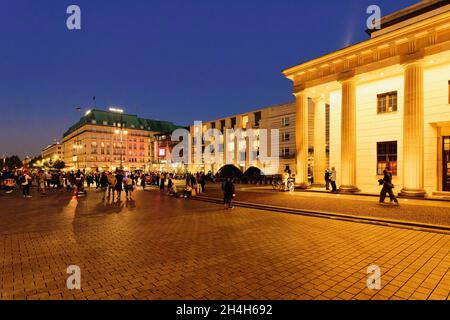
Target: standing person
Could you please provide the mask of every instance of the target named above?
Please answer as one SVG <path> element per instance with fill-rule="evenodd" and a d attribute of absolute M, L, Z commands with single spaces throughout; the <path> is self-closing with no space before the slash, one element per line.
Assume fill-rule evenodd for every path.
<path fill-rule="evenodd" d="M 205 174 L 203 173 L 201 173 L 201 178 L 200 182 L 201 186 L 201 192 L 205 192 L 206 178 Z"/>
<path fill-rule="evenodd" d="M 46 187 L 47 175 L 43 172 L 45 171 L 41 170 L 38 175 L 39 179 L 38 177 L 39 184 L 37 185 L 39 186 L 38 188 L 42 195 L 46 195 Z"/>
<path fill-rule="evenodd" d="M 144 191 L 145 191 L 146 183 L 146 177 L 144 173 L 142 173 L 140 177 L 140 184 L 143 190 Z"/>
<path fill-rule="evenodd" d="M 93 176 L 91 175 L 93 174 L 88 174 L 86 180 L 88 189 L 89 187 L 90 189 L 91 184 L 93 184 L 94 180 Z"/>
<path fill-rule="evenodd" d="M 285 170 L 282 175 L 283 191 L 287 191 L 288 189 L 288 184 L 290 176 L 290 175 L 287 170 Z"/>
<path fill-rule="evenodd" d="M 52 180 L 52 174 L 51 176 L 50 172 L 49 172 L 45 174 L 44 172 L 45 178 L 44 183 L 46 183 L 48 189 L 50 189 Z M 45 186 L 44 187 L 45 189 Z"/>
<path fill-rule="evenodd" d="M 398 200 L 393 192 L 394 186 L 392 182 L 392 172 L 391 172 L 389 167 L 387 167 L 383 172 L 384 176 L 383 179 L 379 180 L 380 185 L 384 185 L 380 193 L 380 198 L 378 203 L 383 204 L 387 194 L 389 195 L 391 203 L 394 202 L 394 204 L 398 206 L 399 204 Z"/>
<path fill-rule="evenodd" d="M 116 180 L 115 176 L 110 172 L 109 172 L 107 176 L 108 180 L 108 194 L 107 198 L 110 199 L 111 197 L 111 192 L 112 194 L 112 198 L 114 199 L 115 190 Z"/>
<path fill-rule="evenodd" d="M 96 189 L 100 188 L 100 180 L 103 175 L 103 174 L 104 173 L 100 174 L 97 172 L 96 174 L 95 172 L 94 179 L 96 185 Z"/>
<path fill-rule="evenodd" d="M 324 177 L 326 185 L 326 190 L 329 191 L 330 189 L 330 172 L 328 168 L 325 171 L 325 175 Z"/>
<path fill-rule="evenodd" d="M 329 179 L 332 187 L 332 191 L 331 192 L 335 193 L 337 192 L 336 179 L 337 174 L 334 166 L 333 168 L 332 166 Z"/>
<path fill-rule="evenodd" d="M 116 175 L 115 176 L 116 181 L 115 188 L 115 192 L 116 190 L 118 194 L 117 199 L 119 202 L 121 198 L 121 193 L 123 190 L 123 179 L 124 177 L 121 170 L 118 170 Z"/>
<path fill-rule="evenodd" d="M 168 189 L 168 193 L 170 196 L 171 192 L 171 191 L 173 187 L 173 183 L 172 176 L 173 175 L 169 174 L 168 179 L 168 184 L 167 182 Z"/>
<path fill-rule="evenodd" d="M 23 192 L 23 197 L 25 198 L 29 198 L 33 197 L 30 195 L 30 186 L 32 178 L 31 177 L 25 170 L 22 175 L 19 179 L 20 184 L 21 184 Z"/>
<path fill-rule="evenodd" d="M 197 172 L 196 177 L 197 182 L 196 186 L 196 190 L 197 194 L 200 194 L 202 192 L 201 187 L 201 173 Z"/>
<path fill-rule="evenodd" d="M 63 192 L 62 188 L 64 187 L 65 179 L 65 174 L 61 173 L 60 172 L 59 178 L 60 182 L 59 180 L 59 187 L 61 190 L 61 192 Z"/>
<path fill-rule="evenodd" d="M 129 177 L 128 175 L 124 181 L 126 197 L 127 200 L 132 200 L 132 194 L 134 186 L 134 176 L 130 175 Z"/>
<path fill-rule="evenodd" d="M 98 183 L 99 187 L 101 190 L 103 195 L 102 197 L 102 201 L 106 200 L 105 199 L 108 187 L 108 177 L 106 173 L 104 172 L 103 171 L 100 177 L 99 176 Z"/>
<path fill-rule="evenodd" d="M 165 174 L 163 173 L 161 173 L 160 178 L 160 189 L 162 192 L 165 188 Z"/>
<path fill-rule="evenodd" d="M 235 195 L 235 188 L 233 183 L 232 182 L 232 178 L 228 176 L 222 186 L 222 190 L 224 194 L 224 207 L 227 209 L 231 209 L 233 208 L 232 204 L 232 200 Z"/>

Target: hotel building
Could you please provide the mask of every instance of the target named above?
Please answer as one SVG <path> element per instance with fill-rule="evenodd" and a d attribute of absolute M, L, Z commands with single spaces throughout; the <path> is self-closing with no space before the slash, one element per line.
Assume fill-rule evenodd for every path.
<path fill-rule="evenodd" d="M 341 192 L 378 192 L 380 188 L 377 181 L 381 177 L 386 166 L 392 167 L 395 190 L 405 196 L 422 197 L 428 194 L 450 191 L 450 5 L 448 1 L 428 0 L 381 18 L 381 29 L 367 30 L 370 39 L 287 69 L 283 73 L 288 79 L 292 80 L 296 99 L 296 162 L 297 182 L 308 187 L 308 151 L 311 145 L 311 139 L 308 133 L 310 101 L 314 102 L 314 110 L 321 120 L 315 122 L 313 143 L 314 149 L 314 162 L 319 169 L 317 173 L 320 179 L 322 168 L 326 167 L 324 114 L 326 105 L 330 106 L 330 146 L 329 163 L 337 169 L 337 182 Z"/>
<path fill-rule="evenodd" d="M 68 170 L 105 171 L 121 168 L 131 171 L 140 170 L 149 170 L 154 156 L 151 144 L 155 134 L 174 130 L 179 127 L 170 122 L 152 120 L 140 118 L 135 115 L 124 114 L 122 110 L 114 109 L 107 111 L 94 109 L 89 111 L 63 135 L 63 148 L 64 160 Z"/>

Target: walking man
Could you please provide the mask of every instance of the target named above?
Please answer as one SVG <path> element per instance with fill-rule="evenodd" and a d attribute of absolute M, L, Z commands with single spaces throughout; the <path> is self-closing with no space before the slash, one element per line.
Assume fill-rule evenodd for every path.
<path fill-rule="evenodd" d="M 232 182 L 232 178 L 230 177 L 228 177 L 222 186 L 222 188 L 224 195 L 224 207 L 227 209 L 233 209 L 232 202 L 232 200 L 235 195 L 235 188 L 233 183 Z"/>
<path fill-rule="evenodd" d="M 391 203 L 394 202 L 394 204 L 398 206 L 399 204 L 398 200 L 395 195 L 393 191 L 394 186 L 392 182 L 392 174 L 389 167 L 387 167 L 383 172 L 384 176 L 383 179 L 379 180 L 379 184 L 384 186 L 383 187 L 380 193 L 380 198 L 379 200 L 380 204 L 383 204 L 387 194 L 389 195 Z"/>

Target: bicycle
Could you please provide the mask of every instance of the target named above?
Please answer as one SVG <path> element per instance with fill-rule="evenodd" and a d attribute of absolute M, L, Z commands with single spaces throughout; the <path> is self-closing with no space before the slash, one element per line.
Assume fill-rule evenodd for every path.
<path fill-rule="evenodd" d="M 295 189 L 295 180 L 293 179 L 289 179 L 288 182 L 286 191 L 285 188 L 285 184 L 280 180 L 276 180 L 272 182 L 272 187 L 274 190 L 285 191 L 293 192 Z"/>

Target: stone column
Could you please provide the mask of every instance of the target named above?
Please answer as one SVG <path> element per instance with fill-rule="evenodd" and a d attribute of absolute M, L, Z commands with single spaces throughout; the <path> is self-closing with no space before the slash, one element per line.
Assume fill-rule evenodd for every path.
<path fill-rule="evenodd" d="M 358 192 L 359 190 L 356 185 L 356 84 L 354 78 L 351 78 L 346 80 L 342 81 L 342 100 L 341 123 L 341 185 L 338 192 L 347 193 Z"/>
<path fill-rule="evenodd" d="M 404 80 L 404 100 L 403 123 L 403 188 L 401 191 L 401 195 L 409 197 L 423 197 L 427 194 L 424 189 L 424 107 L 423 84 L 423 66 L 421 61 L 415 61 L 405 65 Z"/>
<path fill-rule="evenodd" d="M 319 187 L 325 186 L 325 176 L 324 178 L 326 167 L 326 108 L 325 101 L 322 97 L 314 100 L 314 139 L 313 143 L 314 149 L 314 186 Z"/>
<path fill-rule="evenodd" d="M 299 187 L 304 189 L 308 188 L 309 184 L 308 179 L 308 99 L 306 94 L 303 90 L 299 92 L 295 93 L 296 99 L 296 122 L 295 126 L 296 134 L 296 183 Z"/>
<path fill-rule="evenodd" d="M 223 165 L 233 164 L 234 161 L 231 161 L 233 159 L 228 159 L 231 162 L 227 164 L 227 154 L 230 153 L 229 149 L 230 145 L 229 144 L 233 143 L 233 141 L 229 139 L 229 136 L 227 132 L 227 129 L 231 129 L 231 120 L 232 119 L 229 118 L 225 119 L 225 127 L 223 131 Z M 228 157 L 232 157 L 231 153 Z"/>
<path fill-rule="evenodd" d="M 239 154 L 240 150 L 239 149 L 238 138 L 236 132 L 237 130 L 242 129 L 242 116 L 236 116 L 236 124 L 234 128 L 235 135 L 234 140 L 234 156 L 233 163 L 237 168 L 241 169 L 239 161 Z"/>

